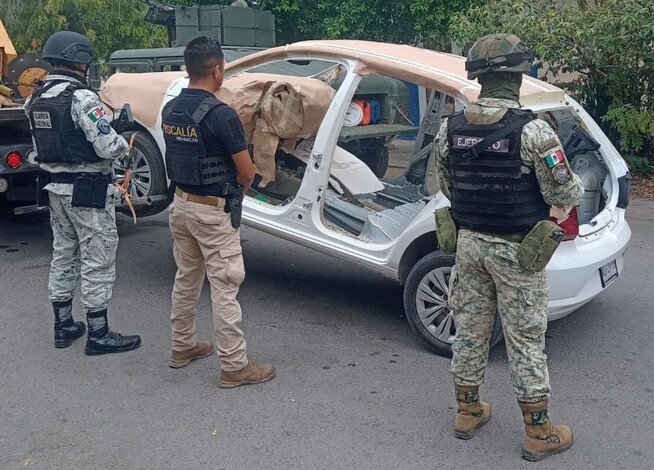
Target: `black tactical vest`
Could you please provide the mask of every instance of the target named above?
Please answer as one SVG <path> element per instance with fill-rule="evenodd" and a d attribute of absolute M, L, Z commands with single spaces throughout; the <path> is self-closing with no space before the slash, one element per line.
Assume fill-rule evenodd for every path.
<path fill-rule="evenodd" d="M 201 128 L 201 122 L 214 107 L 226 105 L 213 96 L 204 100 L 197 109 L 190 112 L 175 105 L 175 98 L 166 104 L 162 112 L 162 126 L 166 146 L 165 159 L 168 176 L 171 181 L 183 185 L 206 186 L 218 183 L 231 183 L 236 185 L 236 170 L 230 155 L 208 155 L 204 144 L 204 140 L 209 132 Z"/>
<path fill-rule="evenodd" d="M 72 82 L 56 97 L 41 97 L 44 93 L 54 86 L 63 82 L 59 80 L 51 80 L 40 86 L 33 94 L 29 104 L 28 114 L 31 124 L 32 132 L 36 145 L 38 154 L 36 161 L 40 163 L 55 164 L 72 164 L 95 163 L 103 160 L 97 155 L 93 146 L 87 139 L 83 130 L 76 127 L 72 120 L 71 109 L 74 91 L 80 89 L 91 89 L 87 86 L 79 83 Z"/>
<path fill-rule="evenodd" d="M 510 234 L 528 231 L 538 222 L 549 217 L 549 209 L 542 197 L 534 170 L 523 166 L 520 153 L 522 129 L 524 124 L 476 155 L 470 149 L 477 143 L 494 132 L 519 120 L 525 123 L 534 118 L 530 110 L 509 109 L 503 118 L 497 123 L 488 125 L 475 125 L 467 123 L 463 112 L 452 115 L 448 120 L 448 141 L 450 152 L 451 204 L 453 218 L 459 227 L 487 233 Z"/>

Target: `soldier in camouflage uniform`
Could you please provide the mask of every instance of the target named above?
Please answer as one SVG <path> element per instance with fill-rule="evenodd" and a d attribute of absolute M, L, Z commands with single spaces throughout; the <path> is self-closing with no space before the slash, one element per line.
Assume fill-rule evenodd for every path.
<path fill-rule="evenodd" d="M 142 342 L 139 336 L 124 336 L 110 330 L 107 323 L 107 310 L 115 279 L 115 262 L 118 237 L 115 219 L 114 190 L 110 184 L 112 159 L 125 155 L 128 149 L 126 141 L 111 128 L 98 95 L 86 85 L 86 75 L 94 53 L 91 42 L 81 34 L 64 31 L 53 34 L 47 41 L 43 50 L 43 58 L 51 62 L 54 68 L 26 103 L 25 108 L 30 121 L 38 163 L 51 177 L 47 187 L 53 237 L 53 255 L 49 279 L 49 296 L 54 312 L 54 341 L 56 349 L 68 347 L 85 332 L 84 322 L 74 322 L 72 315 L 72 301 L 77 280 L 81 276 L 81 302 L 87 314 L 88 334 L 85 351 L 88 356 L 127 351 L 138 348 Z"/>
<path fill-rule="evenodd" d="M 572 445 L 572 433 L 567 426 L 553 426 L 546 415 L 550 388 L 544 346 L 548 309 L 548 289 L 545 273 L 525 269 L 517 261 L 517 250 L 526 233 L 540 221 L 548 218 L 550 210 L 566 213 L 580 202 L 584 190 L 582 182 L 571 170 L 557 135 L 547 123 L 538 119 L 529 111 L 520 109 L 519 94 L 523 73 L 528 72 L 533 54 L 516 36 L 495 33 L 478 40 L 470 51 L 466 65 L 469 79 L 477 78 L 482 87 L 479 99 L 463 112 L 452 115 L 440 129 L 435 157 L 440 187 L 451 201 L 453 218 L 459 230 L 451 303 L 457 328 L 453 348 L 452 370 L 458 406 L 455 422 L 455 436 L 464 439 L 471 438 L 476 430 L 491 418 L 490 406 L 479 399 L 478 388 L 483 383 L 489 348 L 489 342 L 497 311 L 501 317 L 514 389 L 527 426 L 522 456 L 529 460 L 539 460 L 550 454 L 564 451 Z M 505 135 L 485 150 L 477 152 L 476 144 L 502 129 Z"/>

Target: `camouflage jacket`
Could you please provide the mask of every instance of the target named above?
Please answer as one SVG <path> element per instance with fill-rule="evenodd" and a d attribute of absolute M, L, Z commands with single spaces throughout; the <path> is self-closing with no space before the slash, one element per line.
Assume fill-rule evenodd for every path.
<path fill-rule="evenodd" d="M 86 89 L 81 89 L 74 92 L 71 110 L 71 117 L 76 126 L 84 131 L 87 139 L 93 146 L 98 156 L 105 160 L 94 163 L 86 163 L 73 165 L 69 164 L 39 164 L 41 168 L 51 173 L 62 173 L 93 172 L 108 173 L 112 170 L 112 159 L 125 155 L 128 149 L 128 145 L 124 138 L 118 134 L 109 126 L 102 126 L 103 129 L 108 129 L 107 133 L 100 131 L 101 126 L 98 125 L 98 114 L 102 114 L 104 107 L 96 93 Z M 59 195 L 72 195 L 72 185 L 51 183 L 45 188 Z M 54 86 L 41 96 L 46 98 L 57 96 L 65 90 L 67 83 L 62 83 Z M 50 74 L 46 77 L 46 81 L 59 80 L 67 82 L 77 82 L 74 78 L 64 75 Z M 26 113 L 29 109 L 30 98 L 25 103 Z M 36 145 L 33 139 L 34 149 L 38 152 Z M 100 120 L 106 120 L 103 116 Z"/>
<path fill-rule="evenodd" d="M 553 129 L 543 120 L 537 119 L 525 125 L 522 132 L 521 147 L 521 158 L 524 165 L 527 169 L 534 170 L 544 199 L 547 204 L 566 211 L 579 204 L 584 192 L 583 184 L 579 177 L 573 174 L 563 154 L 561 143 Z M 512 100 L 489 98 L 482 98 L 470 105 L 465 111 L 466 120 L 471 123 L 481 125 L 492 124 L 500 120 L 509 108 L 520 108 L 520 104 Z M 450 198 L 449 152 L 447 136 L 447 120 L 441 126 L 434 151 L 434 158 L 440 190 Z M 558 183 L 548 164 L 548 157 L 557 151 L 562 157 L 571 177 L 563 184 Z"/>

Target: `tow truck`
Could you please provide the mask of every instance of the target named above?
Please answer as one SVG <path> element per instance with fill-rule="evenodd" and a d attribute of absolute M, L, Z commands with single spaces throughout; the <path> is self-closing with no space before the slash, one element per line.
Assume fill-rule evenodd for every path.
<path fill-rule="evenodd" d="M 36 181 L 40 171 L 34 160 L 33 144 L 28 120 L 23 108 L 25 98 L 31 94 L 35 83 L 45 77 L 51 67 L 37 55 L 32 53 L 18 55 L 8 34 L 0 19 L 0 211 L 12 211 L 15 215 L 45 209 L 36 205 Z"/>

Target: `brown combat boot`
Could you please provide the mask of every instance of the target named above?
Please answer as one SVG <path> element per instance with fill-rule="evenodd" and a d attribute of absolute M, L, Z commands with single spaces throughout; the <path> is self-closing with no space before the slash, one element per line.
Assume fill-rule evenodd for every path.
<path fill-rule="evenodd" d="M 571 447 L 573 443 L 573 434 L 569 427 L 565 425 L 552 425 L 547 411 L 548 399 L 535 403 L 519 402 L 524 418 L 526 433 L 522 450 L 522 457 L 529 461 L 539 461 L 550 455 L 560 453 L 565 451 Z"/>
<path fill-rule="evenodd" d="M 207 357 L 213 353 L 214 349 L 213 343 L 209 341 L 204 341 L 202 342 L 197 342 L 194 347 L 186 351 L 172 351 L 169 366 L 172 368 L 181 368 L 187 366 L 191 361 Z"/>
<path fill-rule="evenodd" d="M 276 374 L 276 370 L 274 366 L 269 364 L 258 364 L 250 361 L 245 367 L 237 371 L 230 372 L 230 371 L 221 370 L 219 384 L 219 388 L 233 388 L 244 385 L 256 384 L 266 382 L 273 379 Z"/>
<path fill-rule="evenodd" d="M 487 402 L 480 401 L 478 392 L 479 386 L 461 386 L 455 384 L 456 397 L 458 405 L 458 409 L 455 419 L 455 437 L 466 440 L 472 438 L 476 430 L 488 422 L 491 417 L 491 411 L 490 406 Z"/>

